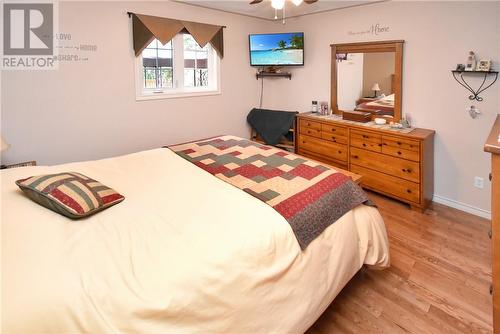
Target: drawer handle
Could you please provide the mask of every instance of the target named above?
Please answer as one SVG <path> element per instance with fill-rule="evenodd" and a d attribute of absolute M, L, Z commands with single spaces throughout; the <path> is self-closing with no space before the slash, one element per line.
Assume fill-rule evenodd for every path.
<path fill-rule="evenodd" d="M 364 147 L 366 147 L 366 144 L 364 143 L 361 145 Z"/>
<path fill-rule="evenodd" d="M 336 131 L 336 129 L 334 128 L 332 128 L 332 132 Z"/>
<path fill-rule="evenodd" d="M 302 143 L 305 144 L 307 142 L 303 140 Z"/>
<path fill-rule="evenodd" d="M 397 144 L 397 145 L 401 145 L 402 143 L 398 141 Z"/>
<path fill-rule="evenodd" d="M 397 154 L 400 155 L 403 153 L 400 151 L 398 151 Z"/>
<path fill-rule="evenodd" d="M 341 154 L 343 152 L 340 150 L 338 150 L 338 153 Z"/>
<path fill-rule="evenodd" d="M 403 167 L 402 171 L 404 172 L 411 173 L 411 169 L 404 169 Z"/>
<path fill-rule="evenodd" d="M 368 136 L 364 135 L 361 136 L 364 138 L 370 138 Z"/>
<path fill-rule="evenodd" d="M 334 141 L 337 139 L 335 138 L 337 137 L 333 136 L 330 138 Z"/>
<path fill-rule="evenodd" d="M 353 158 L 358 159 L 358 156 L 357 155 L 353 155 Z"/>
<path fill-rule="evenodd" d="M 379 147 L 383 146 L 381 145 L 383 144 L 378 144 Z"/>
<path fill-rule="evenodd" d="M 409 189 L 407 189 L 407 193 L 411 193 L 413 192 Z"/>

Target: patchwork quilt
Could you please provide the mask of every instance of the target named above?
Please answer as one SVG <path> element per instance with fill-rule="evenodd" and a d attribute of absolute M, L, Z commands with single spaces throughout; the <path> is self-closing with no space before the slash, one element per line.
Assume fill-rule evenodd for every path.
<path fill-rule="evenodd" d="M 300 245 L 301 249 L 305 249 L 325 228 L 334 223 L 342 216 L 355 207 L 361 204 L 373 205 L 368 199 L 363 190 L 347 176 L 322 164 L 271 146 L 264 145 L 234 136 L 222 136 L 209 139 L 167 147 L 178 155 L 222 180 L 244 191 L 271 206 L 288 221 Z"/>

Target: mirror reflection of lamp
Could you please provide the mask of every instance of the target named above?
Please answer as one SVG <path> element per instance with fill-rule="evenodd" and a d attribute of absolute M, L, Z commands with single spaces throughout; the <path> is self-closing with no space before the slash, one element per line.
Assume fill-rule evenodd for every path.
<path fill-rule="evenodd" d="M 376 83 L 372 86 L 371 90 L 375 91 L 374 92 L 374 94 L 373 98 L 377 98 L 377 95 L 379 91 L 381 91 L 380 87 L 378 83 Z"/>

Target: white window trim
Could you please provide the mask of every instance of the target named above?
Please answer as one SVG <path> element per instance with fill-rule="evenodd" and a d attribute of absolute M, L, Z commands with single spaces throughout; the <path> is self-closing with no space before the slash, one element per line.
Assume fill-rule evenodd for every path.
<path fill-rule="evenodd" d="M 145 91 L 143 87 L 143 70 L 142 55 L 135 57 L 135 79 L 136 101 L 152 100 L 176 98 L 217 95 L 221 95 L 220 82 L 220 58 L 215 50 L 212 49 L 208 56 L 208 65 L 209 71 L 213 71 L 208 76 L 216 79 L 212 86 L 206 87 L 184 87 L 184 77 L 182 74 L 179 79 L 176 77 L 174 69 L 173 78 L 174 87 L 182 87 L 180 88 L 166 88 L 160 91 L 154 90 L 153 89 Z M 173 45 L 173 67 L 183 68 L 184 57 L 178 57 L 179 53 L 183 54 L 184 49 L 182 35 L 180 34 L 172 39 Z"/>

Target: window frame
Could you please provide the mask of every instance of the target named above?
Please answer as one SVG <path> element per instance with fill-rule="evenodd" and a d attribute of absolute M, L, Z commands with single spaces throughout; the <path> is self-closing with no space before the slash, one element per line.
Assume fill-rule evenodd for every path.
<path fill-rule="evenodd" d="M 145 89 L 143 79 L 144 77 L 142 51 L 140 56 L 135 57 L 135 79 L 136 101 L 162 99 L 203 96 L 216 95 L 221 94 L 220 75 L 220 58 L 217 53 L 209 43 L 209 50 L 207 57 L 209 76 L 212 80 L 211 85 L 209 80 L 209 85 L 205 87 L 184 87 L 184 48 L 183 35 L 185 34 L 179 33 L 172 40 L 172 55 L 173 73 L 172 78 L 173 88 L 151 89 Z"/>
<path fill-rule="evenodd" d="M 173 70 L 174 72 L 173 53 L 173 44 L 172 44 L 170 49 L 160 47 L 161 43 L 157 40 L 157 46 L 153 49 L 156 50 L 156 60 L 158 60 L 158 54 L 161 49 L 163 51 L 168 50 L 171 52 L 172 58 L 172 84 L 174 84 L 173 79 L 174 81 L 174 75 Z M 155 72 L 156 82 L 158 82 L 158 75 L 161 70 L 162 67 L 147 67 L 149 68 L 153 68 Z M 143 87 L 143 89 L 152 93 L 157 90 L 160 90 L 157 88 L 147 88 Z M 141 68 L 143 69 L 141 72 L 142 77 L 144 80 L 145 76 L 143 71 L 144 67 Z M 146 50 L 151 50 L 151 49 L 147 47 L 140 53 L 142 53 Z M 143 64 L 142 59 L 143 61 L 142 54 L 141 57 L 141 66 L 143 66 Z M 142 80 L 142 81 L 144 85 L 144 81 Z M 161 90 L 164 88 L 160 89 Z"/>

